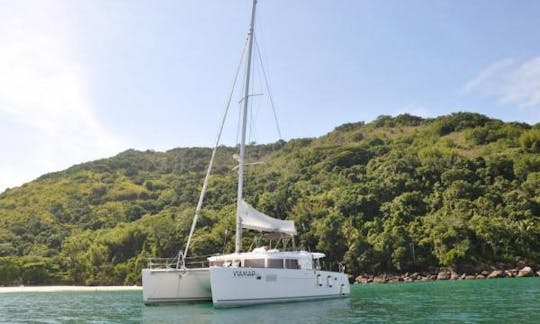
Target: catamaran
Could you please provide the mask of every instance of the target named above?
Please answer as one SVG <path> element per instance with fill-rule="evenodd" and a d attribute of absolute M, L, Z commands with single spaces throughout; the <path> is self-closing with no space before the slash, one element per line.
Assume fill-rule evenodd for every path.
<path fill-rule="evenodd" d="M 246 69 L 242 116 L 242 134 L 241 138 L 238 171 L 236 231 L 235 253 L 209 257 L 210 267 L 210 278 L 213 304 L 218 307 L 237 306 L 255 304 L 342 297 L 350 294 L 350 288 L 348 278 L 343 267 L 337 272 L 320 270 L 319 260 L 325 256 L 324 254 L 304 251 L 283 251 L 261 247 L 256 248 L 250 252 L 241 253 L 242 228 L 272 233 L 284 236 L 296 234 L 294 222 L 272 218 L 256 210 L 243 199 L 243 188 L 246 130 L 248 111 L 250 73 L 256 9 L 257 0 L 253 0 L 250 29 L 248 36 L 248 55 Z"/>
<path fill-rule="evenodd" d="M 340 265 L 339 271 L 329 271 L 321 270 L 320 260 L 326 256 L 322 253 L 297 250 L 294 241 L 294 236 L 297 232 L 293 221 L 273 218 L 258 211 L 245 201 L 243 195 L 246 143 L 246 134 L 250 93 L 250 83 L 255 17 L 257 0 L 253 0 L 250 25 L 248 33 L 244 91 L 242 102 L 241 119 L 242 123 L 239 153 L 235 158 L 238 162 L 237 204 L 236 221 L 235 252 L 230 254 L 216 255 L 207 258 L 209 267 L 190 268 L 186 266 L 186 255 L 202 204 L 214 158 L 223 126 L 223 122 L 213 151 L 197 206 L 186 248 L 178 257 L 176 262 L 154 262 L 154 266 L 142 270 L 143 288 L 143 299 L 145 304 L 185 301 L 212 300 L 215 307 L 240 306 L 244 305 L 344 297 L 349 295 L 350 289 L 348 277 L 344 271 L 344 267 Z M 242 252 L 242 229 L 259 231 L 278 239 L 282 244 L 282 248 L 278 250 L 279 245 L 272 247 L 257 247 L 249 252 Z M 287 250 L 289 242 L 292 242 L 292 250 Z"/>

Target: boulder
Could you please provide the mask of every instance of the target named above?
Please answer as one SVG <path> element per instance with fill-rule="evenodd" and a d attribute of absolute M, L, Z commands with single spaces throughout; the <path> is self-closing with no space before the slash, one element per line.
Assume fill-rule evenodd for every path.
<path fill-rule="evenodd" d="M 491 279 L 494 278 L 500 278 L 504 277 L 504 272 L 501 270 L 495 270 L 493 271 L 486 277 Z"/>
<path fill-rule="evenodd" d="M 505 270 L 505 273 L 506 277 L 510 277 L 512 278 L 516 276 L 518 271 L 516 270 L 518 269 L 512 269 L 508 270 Z"/>
<path fill-rule="evenodd" d="M 484 279 L 487 277 L 482 274 L 478 274 L 476 277 L 476 279 Z"/>
<path fill-rule="evenodd" d="M 439 272 L 436 278 L 438 280 L 446 280 L 450 279 L 450 273 L 446 271 L 443 271 Z"/>
<path fill-rule="evenodd" d="M 375 276 L 373 279 L 373 283 L 386 283 L 388 280 L 387 281 L 386 276 Z"/>
<path fill-rule="evenodd" d="M 452 271 L 451 274 L 450 278 L 453 280 L 457 280 L 460 279 L 460 275 L 456 272 Z"/>
<path fill-rule="evenodd" d="M 534 276 L 534 273 L 531 267 L 527 266 L 525 266 L 518 272 L 517 277 L 530 277 Z"/>
<path fill-rule="evenodd" d="M 476 279 L 476 276 L 472 275 L 466 275 L 464 279 L 467 280 L 471 280 Z"/>
<path fill-rule="evenodd" d="M 392 283 L 396 283 L 402 281 L 400 277 L 392 276 L 388 279 L 388 282 Z"/>

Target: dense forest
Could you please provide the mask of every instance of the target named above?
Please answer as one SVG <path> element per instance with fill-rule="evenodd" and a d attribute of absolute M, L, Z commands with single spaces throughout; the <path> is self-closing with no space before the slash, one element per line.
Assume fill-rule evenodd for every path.
<path fill-rule="evenodd" d="M 275 217 L 295 220 L 299 233 L 296 239 L 297 246 L 326 253 L 329 261 L 344 261 L 350 274 L 417 271 L 446 267 L 534 264 L 540 263 L 540 124 L 507 123 L 475 113 L 457 113 L 428 120 L 406 114 L 394 117 L 381 116 L 371 123 L 360 122 L 342 125 L 320 138 L 297 139 L 262 145 L 251 144 L 247 149 L 249 161 L 262 161 L 266 163 L 247 167 L 246 200 L 258 209 Z M 211 150 L 207 148 L 178 148 L 165 152 L 128 150 L 112 158 L 76 165 L 64 171 L 49 174 L 0 194 L 0 285 L 57 283 L 95 285 L 140 283 L 140 273 L 150 256 L 173 257 L 184 247 Z M 221 147 L 219 153 L 190 255 L 208 255 L 233 251 L 236 176 L 232 156 L 236 148 Z M 248 234 L 243 247 L 247 249 L 254 234 Z"/>

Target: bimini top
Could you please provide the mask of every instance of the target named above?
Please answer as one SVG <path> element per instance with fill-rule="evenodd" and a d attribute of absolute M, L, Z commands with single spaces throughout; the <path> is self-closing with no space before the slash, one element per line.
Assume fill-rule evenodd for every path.
<path fill-rule="evenodd" d="M 242 228 L 255 230 L 259 231 L 281 233 L 291 235 L 297 234 L 295 226 L 294 221 L 286 220 L 282 220 L 273 218 L 258 211 L 246 202 L 243 200 L 239 200 L 239 214 L 241 222 Z"/>

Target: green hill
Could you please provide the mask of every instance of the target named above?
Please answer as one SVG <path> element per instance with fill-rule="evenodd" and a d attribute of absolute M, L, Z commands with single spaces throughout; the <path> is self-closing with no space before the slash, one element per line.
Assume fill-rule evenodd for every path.
<path fill-rule="evenodd" d="M 484 266 L 498 264 L 540 263 L 540 124 L 507 123 L 474 113 L 457 113 L 432 119 L 424 119 L 406 114 L 395 117 L 383 116 L 368 124 L 360 123 L 346 124 L 319 138 L 248 146 L 249 160 L 266 162 L 247 169 L 246 199 L 261 211 L 273 216 L 295 220 L 299 234 L 296 240 L 298 246 L 327 253 L 330 262 L 344 260 L 350 273 L 419 271 L 441 266 Z M 0 284 L 36 284 L 59 283 L 88 284 L 132 284 L 140 281 L 140 271 L 149 256 L 173 257 L 184 245 L 211 150 L 207 148 L 180 148 L 164 152 L 128 150 L 112 158 L 76 165 L 64 171 L 45 175 L 20 187 L 7 190 L 0 195 Z M 191 250 L 191 255 L 204 255 L 233 250 L 236 174 L 232 169 L 234 148 L 223 147 L 219 152 L 202 214 Z M 244 242 L 246 250 L 251 243 L 248 238 Z"/>

